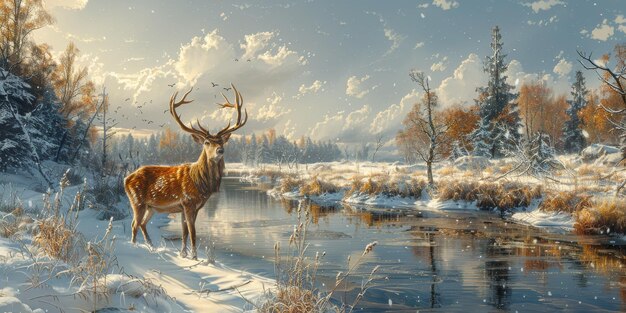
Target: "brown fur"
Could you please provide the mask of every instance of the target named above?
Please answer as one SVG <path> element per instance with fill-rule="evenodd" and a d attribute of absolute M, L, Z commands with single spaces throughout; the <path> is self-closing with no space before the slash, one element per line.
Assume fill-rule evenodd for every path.
<path fill-rule="evenodd" d="M 181 100 L 176 101 L 177 92 L 172 95 L 169 102 L 170 112 L 175 121 L 185 132 L 190 133 L 195 141 L 202 146 L 202 152 L 196 162 L 172 166 L 145 166 L 141 167 L 126 177 L 124 182 L 126 191 L 133 211 L 132 232 L 131 242 L 136 243 L 137 229 L 141 228 L 146 244 L 153 246 L 145 227 L 155 211 L 161 213 L 182 213 L 181 217 L 183 234 L 182 239 L 181 256 L 187 256 L 186 248 L 187 238 L 190 234 L 192 258 L 197 258 L 195 220 L 199 211 L 214 192 L 218 192 L 224 170 L 223 147 L 230 137 L 231 133 L 245 125 L 248 118 L 247 111 L 244 110 L 245 115 L 242 121 L 241 109 L 243 104 L 243 99 L 235 87 L 231 84 L 236 96 L 236 104 L 230 103 L 226 97 L 224 107 L 234 108 L 237 112 L 236 125 L 230 124 L 214 135 L 198 124 L 198 128 L 188 127 L 180 119 L 180 115 L 175 111 L 178 106 L 193 102 L 185 99 L 192 90 L 184 94 Z"/>
<path fill-rule="evenodd" d="M 147 244 L 151 245 L 151 241 L 146 229 L 147 224 L 155 211 L 159 213 L 182 213 L 183 229 L 183 243 L 181 254 L 186 256 L 186 243 L 187 235 L 191 234 L 192 257 L 196 256 L 195 220 L 198 212 L 214 192 L 218 192 L 225 165 L 223 158 L 216 160 L 208 158 L 204 148 L 197 161 L 193 163 L 182 164 L 177 166 L 143 166 L 125 178 L 125 189 L 131 204 L 134 216 L 132 224 L 132 242 L 136 243 L 136 233 L 140 228 Z"/>

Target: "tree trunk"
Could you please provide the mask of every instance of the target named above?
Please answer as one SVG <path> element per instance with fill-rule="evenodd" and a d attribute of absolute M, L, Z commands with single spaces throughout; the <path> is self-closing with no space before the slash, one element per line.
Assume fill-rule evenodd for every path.
<path fill-rule="evenodd" d="M 434 182 L 432 170 L 432 161 L 427 161 L 426 163 L 427 167 L 427 171 L 428 183 L 431 187 L 434 186 Z"/>

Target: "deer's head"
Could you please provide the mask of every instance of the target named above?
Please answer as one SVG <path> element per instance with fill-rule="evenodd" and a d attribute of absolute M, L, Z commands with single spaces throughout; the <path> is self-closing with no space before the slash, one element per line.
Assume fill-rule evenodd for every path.
<path fill-rule="evenodd" d="M 236 88 L 231 84 L 235 94 L 236 99 L 235 104 L 230 103 L 227 97 L 222 92 L 222 95 L 227 102 L 223 104 L 218 104 L 223 108 L 234 108 L 237 113 L 236 123 L 233 125 L 229 122 L 227 126 L 215 134 L 211 134 L 208 130 L 201 126 L 197 119 L 197 128 L 192 125 L 187 126 L 180 120 L 180 116 L 175 109 L 184 104 L 190 103 L 194 100 L 186 100 L 187 95 L 191 92 L 193 88 L 183 95 L 181 101 L 175 101 L 178 93 L 174 93 L 170 99 L 170 112 L 177 123 L 184 131 L 191 134 L 195 142 L 203 145 L 203 149 L 209 160 L 220 160 L 224 154 L 224 146 L 229 139 L 232 132 L 242 127 L 247 121 L 248 117 L 247 110 L 244 109 L 245 116 L 242 121 L 241 109 L 243 104 L 243 98 Z"/>

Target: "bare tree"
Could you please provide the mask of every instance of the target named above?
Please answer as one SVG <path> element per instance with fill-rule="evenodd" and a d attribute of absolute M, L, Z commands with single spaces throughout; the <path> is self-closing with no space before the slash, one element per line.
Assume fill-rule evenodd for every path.
<path fill-rule="evenodd" d="M 581 51 L 577 51 L 582 60 L 579 60 L 580 64 L 587 70 L 594 70 L 600 80 L 618 94 L 622 101 L 622 108 L 610 108 L 600 104 L 601 108 L 610 114 L 608 120 L 613 126 L 619 135 L 623 157 L 618 164 L 626 159 L 626 63 L 623 58 L 618 59 L 618 63 L 614 69 L 609 68 L 606 64 L 602 64 L 592 59 L 592 53 L 587 54 Z M 617 186 L 616 195 L 626 186 L 626 179 Z M 623 46 L 619 46 L 615 49 L 624 49 Z"/>
<path fill-rule="evenodd" d="M 378 133 L 376 137 L 375 149 L 372 155 L 372 162 L 376 161 L 375 160 L 375 157 L 377 153 L 385 144 L 384 139 L 384 135 L 383 137 L 382 133 Z"/>
<path fill-rule="evenodd" d="M 413 81 L 419 85 L 425 93 L 421 103 L 416 104 L 402 123 L 405 124 L 406 129 L 401 131 L 398 137 L 417 142 L 411 145 L 417 156 L 425 162 L 427 166 L 428 183 L 433 188 L 434 182 L 432 170 L 432 164 L 442 159 L 441 146 L 445 139 L 445 134 L 449 126 L 439 119 L 434 116 L 434 110 L 437 105 L 437 95 L 430 89 L 429 82 L 429 78 L 422 72 L 415 70 L 411 70 L 409 75 Z M 401 133 L 409 135 L 403 137 Z"/>

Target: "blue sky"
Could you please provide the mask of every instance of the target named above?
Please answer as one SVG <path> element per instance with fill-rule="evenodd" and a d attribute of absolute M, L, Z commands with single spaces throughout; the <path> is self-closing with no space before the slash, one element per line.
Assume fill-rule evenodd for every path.
<path fill-rule="evenodd" d="M 123 106 L 118 111 L 119 126 L 149 132 L 171 122 L 169 115 L 162 113 L 172 92 L 196 86 L 191 96 L 195 102 L 182 110 L 184 120 L 198 119 L 212 129 L 223 127 L 231 112 L 216 107 L 221 88 L 233 82 L 241 92 L 250 113 L 250 121 L 242 132 L 258 132 L 271 127 L 293 139 L 303 135 L 350 144 L 371 141 L 381 132 L 390 141 L 399 128 L 402 118 L 421 94 L 407 76 L 411 67 L 423 70 L 430 76 L 444 106 L 473 104 L 476 86 L 483 85 L 482 61 L 489 52 L 491 28 L 497 24 L 501 29 L 512 84 L 541 79 L 560 92 L 567 92 L 575 71 L 581 68 L 577 61 L 576 49 L 600 55 L 611 51 L 615 45 L 626 41 L 626 21 L 623 1 L 561 1 L 557 0 L 521 1 L 465 1 L 461 0 L 409 1 L 192 1 L 47 0 L 45 4 L 58 21 L 35 34 L 36 41 L 49 43 L 58 54 L 72 39 L 82 52 L 81 63 L 89 68 L 93 80 L 100 86 L 106 86 L 114 107 Z M 584 73 L 591 87 L 599 85 L 592 73 Z M 219 83 L 220 87 L 211 87 L 211 82 Z M 149 124 L 144 119 L 155 121 Z"/>

